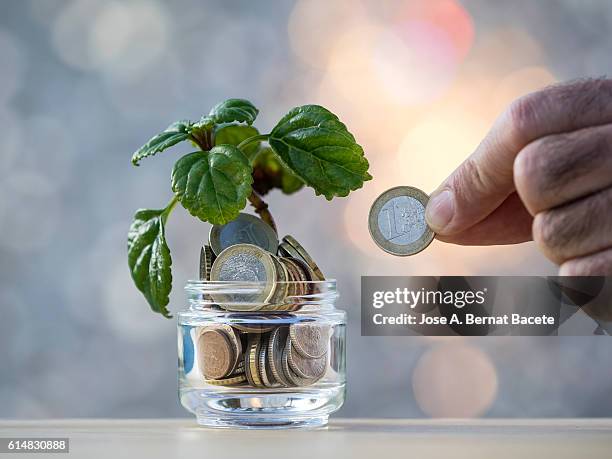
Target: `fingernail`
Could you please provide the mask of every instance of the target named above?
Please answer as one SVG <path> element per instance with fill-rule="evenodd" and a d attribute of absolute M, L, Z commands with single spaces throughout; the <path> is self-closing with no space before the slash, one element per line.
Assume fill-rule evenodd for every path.
<path fill-rule="evenodd" d="M 452 192 L 446 189 L 437 193 L 436 193 L 430 197 L 426 210 L 426 218 L 427 222 L 434 232 L 438 233 L 442 233 L 453 217 L 454 213 L 454 200 Z"/>

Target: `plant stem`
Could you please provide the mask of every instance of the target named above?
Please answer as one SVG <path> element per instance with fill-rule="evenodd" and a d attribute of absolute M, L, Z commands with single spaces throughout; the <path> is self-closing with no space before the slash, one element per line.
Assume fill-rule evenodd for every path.
<path fill-rule="evenodd" d="M 205 139 L 201 139 L 195 136 L 191 135 L 190 134 L 189 140 L 191 140 L 203 151 L 208 151 L 209 149 L 208 147 L 207 149 L 206 141 Z"/>
<path fill-rule="evenodd" d="M 251 204 L 260 218 L 268 224 L 277 232 L 276 225 L 271 213 L 268 209 L 268 204 L 264 202 L 261 196 L 253 190 L 251 194 L 248 199 Z"/>
<path fill-rule="evenodd" d="M 240 143 L 237 147 L 238 149 L 242 149 L 243 148 L 247 145 L 253 142 L 260 141 L 267 141 L 269 138 L 269 134 L 263 134 L 255 136 L 246 139 Z"/>
<path fill-rule="evenodd" d="M 163 222 L 165 223 L 169 215 L 172 211 L 178 202 L 178 197 L 175 195 L 164 209 L 161 216 L 162 216 Z"/>

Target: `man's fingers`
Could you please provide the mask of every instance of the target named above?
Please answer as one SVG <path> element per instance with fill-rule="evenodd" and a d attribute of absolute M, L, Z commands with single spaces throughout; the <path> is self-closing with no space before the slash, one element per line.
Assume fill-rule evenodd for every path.
<path fill-rule="evenodd" d="M 564 276 L 612 276 L 612 249 L 608 249 L 597 253 L 577 258 L 567 261 L 560 266 L 559 275 Z"/>
<path fill-rule="evenodd" d="M 612 123 L 562 134 L 547 136 L 530 143 L 518 154 L 514 164 L 514 176 L 516 188 L 528 210 L 534 215 L 539 212 L 588 195 L 612 185 Z"/>
<path fill-rule="evenodd" d="M 513 167 L 516 156 L 529 143 L 541 137 L 586 128 L 592 126 L 612 123 L 612 80 L 584 80 L 548 88 L 528 95 L 515 101 L 497 120 L 489 133 L 476 150 L 431 196 L 426 215 L 430 225 L 439 235 L 450 235 L 460 233 L 485 218 L 503 202 L 514 190 Z"/>
<path fill-rule="evenodd" d="M 535 217 L 533 223 L 533 237 L 544 254 L 555 263 L 560 264 L 570 259 L 581 257 L 612 247 L 612 219 L 609 214 L 612 203 L 612 187 L 566 205 L 538 213 Z"/>
<path fill-rule="evenodd" d="M 528 241 L 532 239 L 532 226 L 533 218 L 524 206 L 518 195 L 513 193 L 496 209 L 484 220 L 469 228 L 459 233 L 448 236 L 442 236 L 438 235 L 437 239 L 446 242 L 463 245 L 495 245 L 514 244 Z"/>

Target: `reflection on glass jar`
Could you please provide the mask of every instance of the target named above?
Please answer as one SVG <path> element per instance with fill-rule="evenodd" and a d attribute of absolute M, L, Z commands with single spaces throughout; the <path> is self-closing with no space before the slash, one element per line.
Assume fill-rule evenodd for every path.
<path fill-rule="evenodd" d="M 335 281 L 301 282 L 277 282 L 274 295 L 267 292 L 270 286 L 261 283 L 196 281 L 188 283 L 189 309 L 178 315 L 179 349 L 179 393 L 181 402 L 185 408 L 196 415 L 199 425 L 221 427 L 270 428 L 286 427 L 317 426 L 326 424 L 329 414 L 339 409 L 345 397 L 345 313 L 334 308 L 337 295 Z"/>

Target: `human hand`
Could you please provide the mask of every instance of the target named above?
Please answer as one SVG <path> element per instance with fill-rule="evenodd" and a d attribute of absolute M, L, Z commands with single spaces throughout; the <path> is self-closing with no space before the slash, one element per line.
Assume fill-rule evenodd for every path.
<path fill-rule="evenodd" d="M 466 245 L 515 244 L 533 239 L 545 255 L 560 266 L 559 275 L 612 275 L 612 80 L 598 79 L 577 81 L 544 89 L 515 100 L 496 121 L 491 130 L 473 154 L 456 169 L 431 196 L 426 213 L 428 222 L 441 241 Z"/>

